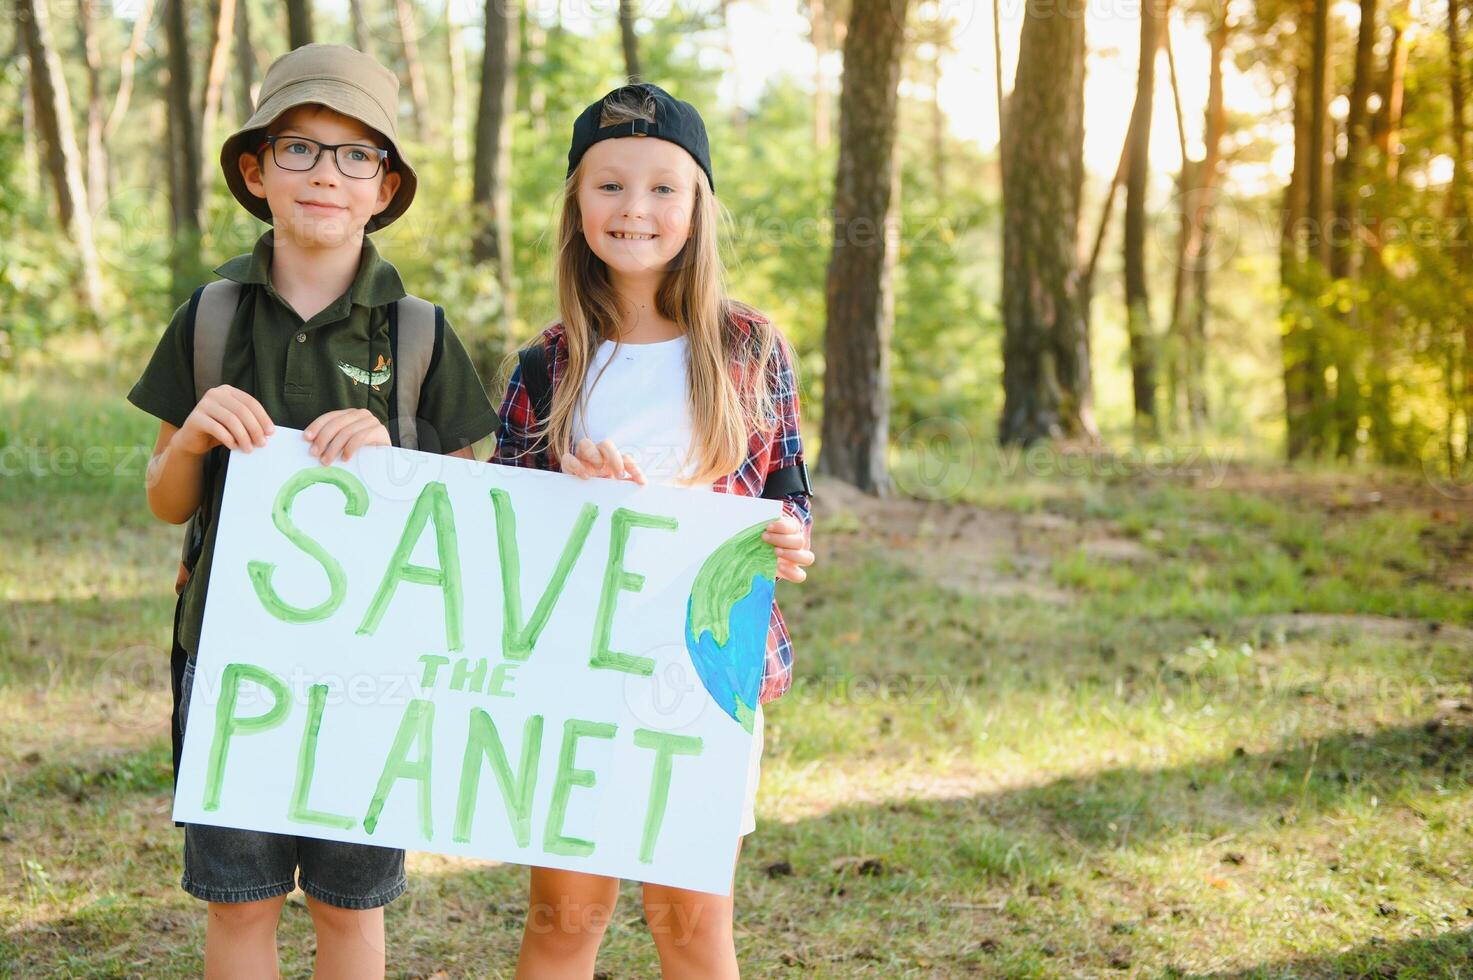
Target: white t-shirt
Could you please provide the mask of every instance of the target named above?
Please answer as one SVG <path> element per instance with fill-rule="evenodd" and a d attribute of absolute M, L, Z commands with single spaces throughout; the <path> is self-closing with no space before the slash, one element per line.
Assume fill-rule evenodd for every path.
<path fill-rule="evenodd" d="M 695 470 L 695 461 L 691 459 L 692 431 L 687 391 L 687 338 L 683 335 L 672 340 L 645 344 L 601 342 L 593 356 L 583 387 L 587 415 L 575 410 L 572 433 L 575 444 L 585 436 L 598 443 L 608 439 L 637 462 L 650 483 L 674 484 Z M 709 490 L 711 482 L 682 485 Z"/>
<path fill-rule="evenodd" d="M 646 344 L 622 344 L 617 347 L 613 341 L 602 341 L 594 355 L 583 388 L 588 417 L 575 410 L 573 429 L 574 443 L 586 436 L 598 442 L 611 438 L 617 448 L 633 457 L 651 483 L 671 484 L 694 468 L 691 455 L 692 431 L 687 393 L 687 339 L 684 335 L 673 340 Z M 764 743 L 764 712 L 760 705 L 756 712 L 742 816 L 738 834 L 745 835 L 755 830 L 755 803 L 760 777 L 760 760 Z M 710 490 L 711 482 L 685 485 Z"/>

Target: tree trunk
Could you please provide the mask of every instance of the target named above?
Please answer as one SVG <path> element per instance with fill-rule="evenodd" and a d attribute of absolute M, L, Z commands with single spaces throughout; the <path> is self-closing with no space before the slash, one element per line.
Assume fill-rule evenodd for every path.
<path fill-rule="evenodd" d="M 460 25 L 454 22 L 451 0 L 446 0 L 442 10 L 445 29 L 451 96 L 451 156 L 457 176 L 468 157 L 466 99 L 468 85 L 463 42 Z"/>
<path fill-rule="evenodd" d="M 1337 296 L 1348 294 L 1349 312 L 1340 312 L 1338 304 L 1326 318 L 1332 357 L 1336 370 L 1335 394 L 1331 405 L 1327 436 L 1337 456 L 1348 459 L 1357 449 L 1362 402 L 1359 387 L 1362 335 L 1359 306 L 1353 291 L 1358 275 L 1359 199 L 1361 187 L 1361 157 L 1367 141 L 1368 101 L 1371 90 L 1372 62 L 1377 26 L 1377 0 L 1361 0 L 1354 72 L 1345 127 L 1345 154 L 1334 161 L 1331 208 L 1334 216 L 1328 228 L 1329 272 Z"/>
<path fill-rule="evenodd" d="M 364 53 L 373 54 L 370 33 L 367 26 L 367 20 L 363 8 L 366 0 L 349 0 L 349 12 L 352 35 L 355 48 Z"/>
<path fill-rule="evenodd" d="M 1307 186 L 1307 216 L 1312 237 L 1310 255 L 1323 270 L 1329 263 L 1329 236 L 1326 232 L 1328 212 L 1326 149 L 1327 142 L 1329 59 L 1329 0 L 1312 0 L 1313 23 L 1312 30 L 1312 48 L 1309 87 L 1309 132 Z"/>
<path fill-rule="evenodd" d="M 902 175 L 903 165 L 897 141 L 893 141 L 890 195 L 884 222 L 885 249 L 882 279 L 885 287 L 882 291 L 881 323 L 885 325 L 886 342 L 885 347 L 888 357 L 890 344 L 888 339 L 893 333 L 895 302 L 894 278 L 899 258 L 904 204 Z M 894 127 L 897 135 L 906 123 L 903 116 L 903 103 L 897 101 L 896 117 Z M 888 401 L 889 388 L 888 371 L 883 386 Z M 902 46 L 902 73 L 903 69 L 904 50 Z"/>
<path fill-rule="evenodd" d="M 1093 280 L 1112 213 L 1119 186 L 1124 182 L 1129 160 L 1129 153 L 1134 141 L 1133 130 L 1128 126 L 1115 172 L 1107 188 L 1088 261 L 1084 269 L 1081 281 L 1081 288 L 1087 294 L 1092 295 Z"/>
<path fill-rule="evenodd" d="M 212 39 L 200 114 L 200 136 L 203 148 L 211 145 L 213 131 L 220 112 L 230 48 L 233 37 L 238 0 L 216 0 L 216 5 Z M 213 183 L 216 167 L 213 153 L 201 152 L 202 164 L 199 181 L 200 188 L 208 188 Z"/>
<path fill-rule="evenodd" d="M 1226 7 L 1219 8 L 1208 36 L 1210 50 L 1208 99 L 1204 119 L 1204 157 L 1196 161 L 1184 160 L 1179 182 L 1180 200 L 1178 242 L 1169 333 L 1171 338 L 1169 366 L 1172 416 L 1186 419 L 1187 429 L 1195 431 L 1206 422 L 1205 360 L 1207 303 L 1208 299 L 1210 228 L 1221 162 L 1221 144 L 1227 124 L 1223 92 L 1223 58 L 1229 31 Z"/>
<path fill-rule="evenodd" d="M 33 95 L 28 71 L 19 78 L 18 94 L 20 106 L 22 137 L 21 147 L 22 161 L 21 177 L 30 177 L 23 186 L 24 192 L 38 199 L 44 196 L 43 172 L 45 168 L 42 159 L 42 155 L 37 145 L 37 125 Z M 17 30 L 13 51 L 18 55 L 25 51 L 25 42 L 21 32 Z"/>
<path fill-rule="evenodd" d="M 1212 222 L 1222 164 L 1222 141 L 1226 133 L 1227 119 L 1224 97 L 1223 62 L 1229 31 L 1225 6 L 1210 36 L 1211 63 L 1208 100 L 1204 125 L 1204 158 L 1196 172 L 1200 203 L 1193 209 L 1195 236 L 1195 247 L 1191 256 L 1194 272 L 1193 300 L 1189 307 L 1189 327 L 1183 331 L 1186 369 L 1185 382 L 1188 416 L 1192 429 L 1197 430 L 1207 423 L 1209 412 L 1206 389 L 1207 322 L 1209 298 L 1210 251 L 1212 240 Z"/>
<path fill-rule="evenodd" d="M 238 120 L 242 124 L 250 117 L 254 108 L 254 83 L 255 55 L 252 47 L 249 19 L 250 0 L 238 0 L 234 26 L 234 63 L 236 112 Z"/>
<path fill-rule="evenodd" d="M 1003 237 L 1004 405 L 998 436 L 1006 444 L 1028 444 L 1053 437 L 1098 437 L 1093 417 L 1088 330 L 1089 293 L 1081 288 L 1077 236 L 1083 173 L 1083 100 L 1085 29 L 1083 16 L 1063 16 L 1046 0 L 1027 0 L 1015 80 L 1003 124 Z"/>
<path fill-rule="evenodd" d="M 825 373 L 819 470 L 874 495 L 887 496 L 892 490 L 886 460 L 888 443 L 891 282 L 889 272 L 892 262 L 886 229 L 892 204 L 899 84 L 908 0 L 854 0 L 843 53 L 844 67 L 840 98 L 839 147 L 834 196 L 834 242 L 826 280 Z"/>
<path fill-rule="evenodd" d="M 821 152 L 827 149 L 831 137 L 832 125 L 830 101 L 823 64 L 830 49 L 829 34 L 824 0 L 809 0 L 810 37 L 815 51 L 814 74 L 814 146 Z"/>
<path fill-rule="evenodd" d="M 191 98 L 190 57 L 185 0 L 166 0 L 166 30 L 168 73 L 166 95 L 168 104 L 171 159 L 171 207 L 174 248 L 172 268 L 176 296 L 187 291 L 200 276 L 199 245 L 202 234 L 202 200 L 199 177 L 202 171 L 200 145 Z"/>
<path fill-rule="evenodd" d="M 1407 55 L 1407 38 L 1399 15 L 1405 7 L 1392 11 L 1391 21 L 1392 35 L 1380 92 L 1380 105 L 1372 126 L 1372 141 L 1377 147 L 1387 183 L 1393 185 L 1397 182 L 1399 167 L 1398 145 L 1403 103 L 1403 87 Z M 1368 407 L 1370 440 L 1381 460 L 1393 461 L 1402 455 L 1396 444 L 1395 429 L 1391 413 L 1392 387 L 1387 365 L 1393 325 L 1388 316 L 1378 314 L 1371 323 L 1369 341 L 1371 346 Z M 1384 223 L 1378 214 L 1369 229 L 1365 263 L 1368 274 L 1381 275 L 1381 250 L 1384 238 Z"/>
<path fill-rule="evenodd" d="M 286 0 L 288 24 L 288 47 L 293 50 L 314 40 L 311 5 L 311 0 Z"/>
<path fill-rule="evenodd" d="M 1311 337 L 1316 375 L 1313 379 L 1315 398 L 1311 411 L 1314 455 L 1322 456 L 1333 443 L 1334 406 L 1326 369 L 1338 356 L 1328 332 L 1329 314 L 1319 301 L 1326 288 L 1330 257 L 1330 148 L 1332 144 L 1329 131 L 1330 34 L 1329 7 L 1332 0 L 1314 0 L 1310 84 L 1310 103 L 1309 164 L 1306 208 L 1312 239 L 1307 266 L 1309 274 L 1304 293 L 1305 305 L 1313 324 Z"/>
<path fill-rule="evenodd" d="M 126 115 L 132 92 L 136 63 L 145 43 L 148 28 L 153 12 L 153 0 L 141 0 L 130 34 L 130 40 L 121 57 L 119 71 L 119 86 L 104 128 L 104 138 L 108 141 L 112 140 Z"/>
<path fill-rule="evenodd" d="M 35 121 L 43 146 L 47 172 L 56 196 L 59 219 L 79 251 L 79 292 L 84 308 L 96 325 L 102 313 L 102 287 L 100 267 L 93 237 L 92 216 L 87 204 L 80 152 L 76 142 L 71 104 L 61 63 L 52 44 L 46 0 L 18 0 L 16 10 L 19 31 L 23 37 L 28 60 Z"/>
<path fill-rule="evenodd" d="M 1473 257 L 1466 237 L 1471 212 L 1469 196 L 1466 102 L 1466 64 L 1463 41 L 1463 12 L 1466 6 L 1458 0 L 1448 0 L 1447 22 L 1451 111 L 1450 132 L 1453 149 L 1453 171 L 1449 189 L 1447 212 L 1454 228 L 1461 229 L 1450 246 L 1459 287 L 1452 298 L 1456 319 L 1461 325 L 1461 370 L 1457 379 L 1461 397 L 1455 402 L 1462 421 L 1462 438 L 1460 450 L 1449 453 L 1456 466 L 1463 466 L 1473 459 L 1473 306 L 1469 294 Z M 1449 431 L 1448 438 L 1450 449 L 1457 445 L 1455 434 Z"/>
<path fill-rule="evenodd" d="M 104 113 L 102 103 L 100 74 L 101 70 L 99 50 L 92 22 L 92 7 L 90 2 L 81 2 L 77 9 L 77 25 L 86 68 L 87 84 L 86 163 L 86 181 L 88 208 L 93 215 L 100 211 L 108 195 L 108 163 L 104 141 Z"/>
<path fill-rule="evenodd" d="M 434 127 L 430 111 L 427 83 L 418 48 L 414 9 L 410 0 L 394 0 L 402 53 L 405 63 L 414 116 L 415 130 L 420 139 L 427 141 L 431 139 Z"/>
<path fill-rule="evenodd" d="M 1314 138 L 1314 121 L 1323 121 L 1323 111 L 1316 115 L 1311 104 L 1315 100 L 1313 40 L 1308 51 L 1298 39 L 1310 33 L 1302 28 L 1318 20 L 1317 6 L 1323 6 L 1328 0 L 1301 0 L 1299 12 L 1301 29 L 1296 36 L 1293 114 L 1295 145 L 1293 169 L 1285 197 L 1280 245 L 1282 355 L 1284 369 L 1287 457 L 1293 459 L 1319 451 L 1321 433 L 1313 414 L 1324 398 L 1324 375 L 1313 323 L 1318 314 L 1313 299 L 1316 278 L 1311 253 L 1323 222 L 1313 218 L 1310 188 L 1323 164 L 1312 152 L 1324 143 Z"/>
<path fill-rule="evenodd" d="M 1459 0 L 1447 0 L 1447 26 L 1449 63 L 1450 133 L 1453 150 L 1454 169 L 1452 175 L 1452 189 L 1459 190 L 1464 177 L 1463 169 L 1467 159 L 1467 131 L 1465 78 L 1462 25 L 1462 6 Z M 1358 47 L 1357 68 L 1357 89 L 1361 80 L 1360 69 L 1360 51 Z M 1366 3 L 1374 4 L 1374 0 L 1362 0 L 1363 11 Z M 1453 202 L 1457 202 L 1457 195 L 1453 194 Z M 1355 108 L 1352 104 L 1352 114 Z"/>
<path fill-rule="evenodd" d="M 628 81 L 635 82 L 643 80 L 639 60 L 635 23 L 637 16 L 635 0 L 619 0 L 618 15 L 622 46 Z"/>
<path fill-rule="evenodd" d="M 729 12 L 732 0 L 717 0 L 717 8 L 720 24 L 721 50 L 725 57 L 724 70 L 733 72 L 737 63 L 737 58 L 733 42 L 733 34 L 731 29 Z M 734 103 L 730 116 L 733 138 L 737 140 L 745 140 L 747 131 L 746 127 L 748 112 L 738 103 Z"/>
<path fill-rule="evenodd" d="M 1161 21 L 1165 12 L 1163 0 L 1143 0 L 1140 6 L 1140 43 L 1137 89 L 1130 124 L 1131 139 L 1126 168 L 1123 246 L 1125 301 L 1130 350 L 1135 430 L 1138 436 L 1153 438 L 1158 434 L 1156 407 L 1156 340 L 1150 314 L 1145 252 L 1147 232 L 1146 198 L 1150 173 L 1149 150 L 1155 80 L 1155 64 L 1160 47 Z"/>
<path fill-rule="evenodd" d="M 1406 71 L 1408 52 L 1408 40 L 1405 27 L 1396 18 L 1392 18 L 1392 37 L 1385 71 L 1382 77 L 1381 99 L 1373 129 L 1373 140 L 1381 155 L 1387 177 L 1394 180 L 1399 174 L 1400 147 L 1399 139 L 1403 110 Z M 1378 234 L 1372 239 L 1379 246 L 1381 240 Z"/>
<path fill-rule="evenodd" d="M 946 119 L 940 103 L 939 91 L 942 72 L 941 60 L 942 52 L 942 31 L 938 29 L 932 48 L 933 53 L 929 67 L 931 86 L 930 116 L 932 165 L 936 199 L 944 201 L 947 197 L 946 140 Z"/>
<path fill-rule="evenodd" d="M 1352 87 L 1345 126 L 1345 154 L 1336 161 L 1333 195 L 1334 231 L 1332 235 L 1330 271 L 1335 278 L 1355 277 L 1359 218 L 1356 202 L 1360 196 L 1363 152 L 1369 141 L 1369 100 L 1372 89 L 1374 48 L 1377 32 L 1377 0 L 1360 0 L 1360 16 Z M 1454 79 L 1453 95 L 1455 103 L 1460 100 L 1460 88 Z"/>
<path fill-rule="evenodd" d="M 510 335 L 515 315 L 510 199 L 510 121 L 514 108 L 515 90 L 516 12 L 497 0 L 487 0 L 485 11 L 485 32 L 475 135 L 472 182 L 472 205 L 480 220 L 472 250 L 474 261 L 493 263 L 501 286 L 503 303 L 503 337 Z M 487 338 L 478 338 L 476 357 L 479 367 L 493 367 L 497 352 Z"/>
<path fill-rule="evenodd" d="M 539 20 L 523 5 L 519 18 L 519 30 L 522 40 L 517 75 L 517 106 L 532 117 L 533 131 L 540 135 L 547 133 L 546 92 L 545 87 L 539 83 L 544 76 L 549 47 L 553 37 L 541 25 Z"/>

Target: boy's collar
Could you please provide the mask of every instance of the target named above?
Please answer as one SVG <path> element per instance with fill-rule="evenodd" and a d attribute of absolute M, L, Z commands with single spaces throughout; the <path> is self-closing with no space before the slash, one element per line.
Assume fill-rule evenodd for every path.
<path fill-rule="evenodd" d="M 349 291 L 352 304 L 371 307 L 387 305 L 404 297 L 407 293 L 399 274 L 393 265 L 381 257 L 371 239 L 365 235 L 358 270 Z M 275 230 L 267 230 L 257 241 L 251 253 L 236 256 L 215 269 L 216 275 L 243 284 L 256 284 L 270 287 L 270 270 L 273 251 L 272 238 Z"/>

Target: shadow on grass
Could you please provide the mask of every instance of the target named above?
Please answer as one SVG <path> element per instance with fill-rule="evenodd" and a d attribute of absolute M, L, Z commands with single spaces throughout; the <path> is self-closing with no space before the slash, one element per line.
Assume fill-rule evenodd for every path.
<path fill-rule="evenodd" d="M 1238 748 L 1230 756 L 1164 769 L 1119 768 L 1054 780 L 1036 787 L 977 798 L 973 802 L 980 811 L 1000 820 L 1015 817 L 1032 821 L 1042 812 L 1051 827 L 1087 844 L 1114 845 L 1172 833 L 1206 833 L 1212 837 L 1274 821 L 1284 822 L 1332 809 L 1350 797 L 1376 795 L 1380 800 L 1394 802 L 1399 793 L 1467 783 L 1473 772 L 1473 728 L 1436 721 L 1383 728 L 1368 732 L 1340 731 L 1316 740 L 1255 753 Z"/>
<path fill-rule="evenodd" d="M 1175 976 L 1195 980 L 1279 980 L 1283 978 L 1353 977 L 1358 978 L 1447 978 L 1451 980 L 1464 980 L 1473 974 L 1473 929 L 1422 938 L 1387 942 L 1375 939 L 1341 953 L 1282 960 L 1258 965 L 1245 970 L 1204 974 L 1175 974 Z"/>
<path fill-rule="evenodd" d="M 844 805 L 792 824 L 767 821 L 750 844 L 737 880 L 744 953 L 757 976 L 825 962 L 840 974 L 904 972 L 923 958 L 939 970 L 1030 971 L 1031 958 L 1078 950 L 1083 963 L 1041 960 L 1043 971 L 1108 968 L 1133 942 L 1098 912 L 1129 919 L 1141 910 L 1118 902 L 1116 879 L 1077 875 L 1105 852 L 1183 839 L 1192 850 L 1228 832 L 1266 832 L 1334 810 L 1362 792 L 1394 804 L 1398 794 L 1466 786 L 1473 764 L 1473 730 L 1432 723 L 1333 734 L 1312 744 L 1239 754 L 1164 770 L 1116 769 L 965 798 Z M 69 963 L 63 974 L 105 973 L 123 963 L 148 975 L 170 975 L 191 959 L 198 932 L 169 875 L 141 883 L 103 864 L 67 886 L 77 900 L 29 900 L 74 907 L 60 918 L 7 928 L 0 952 L 17 964 Z M 418 875 L 410 897 L 390 910 L 390 935 L 398 935 L 395 972 L 448 972 L 480 976 L 514 954 L 525 887 L 520 869 L 499 867 Z M 55 759 L 15 776 L 0 802 L 9 835 L 55 869 L 75 847 L 44 854 L 44 838 L 69 833 L 107 834 L 98 812 L 168 793 L 166 758 L 159 747 L 85 762 Z M 1335 956 L 1273 962 L 1232 976 L 1404 975 L 1455 975 L 1453 963 L 1466 963 L 1473 941 L 1465 931 L 1422 940 L 1368 944 Z M 602 962 L 618 976 L 649 969 L 653 952 L 638 918 L 638 901 L 624 901 Z M 971 919 L 952 935 L 933 931 L 937 909 L 978 899 L 1002 896 L 982 936 Z M 1190 948 L 1203 938 L 1189 903 L 1151 926 L 1172 949 Z M 163 815 L 139 834 L 177 844 Z M 299 943 L 307 933 L 299 923 L 282 934 Z M 1248 872 L 1261 857 L 1245 845 Z M 1189 856 L 1179 874 L 1194 879 Z M 77 908 L 80 896 L 99 896 Z"/>

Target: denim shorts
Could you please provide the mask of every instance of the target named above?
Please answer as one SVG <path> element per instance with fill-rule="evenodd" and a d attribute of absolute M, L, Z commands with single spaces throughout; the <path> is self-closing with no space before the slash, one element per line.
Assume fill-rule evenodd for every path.
<path fill-rule="evenodd" d="M 404 867 L 405 852 L 400 849 L 198 824 L 185 824 L 183 890 L 208 902 L 241 903 L 262 900 L 290 893 L 298 884 L 308 896 L 329 905 L 347 909 L 369 909 L 384 906 L 405 892 L 407 885 Z M 195 665 L 191 660 L 185 668 L 179 715 L 181 730 L 187 717 Z"/>

